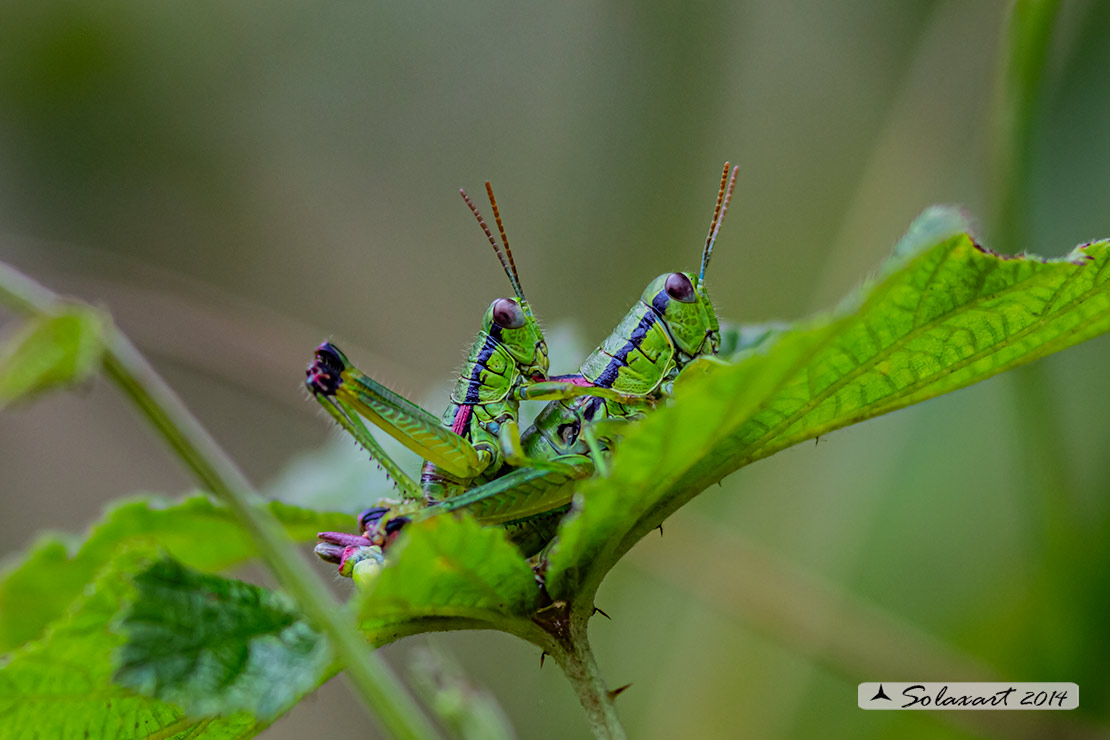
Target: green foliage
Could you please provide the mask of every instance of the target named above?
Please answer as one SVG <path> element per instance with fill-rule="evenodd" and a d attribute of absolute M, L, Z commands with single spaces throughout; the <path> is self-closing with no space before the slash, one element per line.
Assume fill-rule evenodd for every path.
<path fill-rule="evenodd" d="M 497 628 L 516 631 L 511 625 L 531 613 L 539 604 L 539 588 L 532 570 L 499 528 L 483 527 L 468 517 L 443 516 L 418 522 L 406 528 L 406 535 L 397 548 L 396 561 L 384 569 L 359 600 L 360 625 L 375 643 L 381 644 L 405 635 L 432 630 L 474 628 Z"/>
<path fill-rule="evenodd" d="M 933 208 L 915 222 L 876 278 L 844 302 L 838 311 L 780 334 L 766 350 L 727 367 L 710 368 L 704 377 L 683 378 L 674 404 L 653 414 L 630 431 L 613 458 L 610 478 L 585 482 L 577 492 L 577 512 L 565 521 L 550 560 L 547 588 L 555 599 L 590 598 L 604 574 L 636 541 L 709 484 L 748 463 L 829 431 L 949 392 L 1110 330 L 1110 241 L 1082 245 L 1063 258 L 1002 257 L 979 246 L 962 227 L 965 220 L 957 210 Z"/>
<path fill-rule="evenodd" d="M 631 427 L 614 455 L 610 477 L 584 481 L 547 561 L 546 589 L 551 598 L 592 608 L 592 596 L 605 574 L 636 541 L 707 486 L 743 465 L 829 431 L 954 390 L 1110 330 L 1110 243 L 1085 244 L 1059 260 L 1002 257 L 977 245 L 967 231 L 966 219 L 955 209 L 933 208 L 915 222 L 875 277 L 832 313 L 789 328 L 780 325 L 740 328 L 725 333 L 733 362 L 693 368 L 679 380 L 675 401 Z M 391 553 L 390 563 L 359 599 L 361 627 L 377 645 L 420 631 L 493 627 L 529 637 L 528 618 L 543 604 L 532 573 L 496 528 L 481 528 L 471 520 L 437 517 L 412 525 Z"/>
<path fill-rule="evenodd" d="M 52 389 L 75 384 L 90 378 L 98 369 L 103 349 L 106 320 L 98 311 L 73 305 L 63 313 L 52 316 L 41 316 L 28 320 L 0 351 L 0 408 L 15 401 L 27 398 Z"/>
<path fill-rule="evenodd" d="M 47 536 L 36 543 L 20 563 L 9 569 L 0 580 L 0 652 L 6 652 L 40 636 L 48 623 L 61 616 L 95 574 L 123 547 L 135 542 L 156 542 L 159 547 L 186 565 L 204 571 L 225 570 L 254 556 L 253 545 L 228 510 L 213 504 L 204 495 L 195 495 L 175 504 L 154 498 L 120 502 L 107 511 L 102 520 L 93 526 L 85 540 L 74 553 L 71 536 Z M 311 542 L 318 531 L 348 527 L 351 517 L 342 514 L 320 513 L 275 502 L 270 509 L 284 525 L 290 538 L 299 542 Z"/>
<path fill-rule="evenodd" d="M 138 692 L 184 707 L 190 716 L 213 716 L 244 711 L 264 721 L 272 720 L 318 686 L 329 674 L 330 654 L 322 635 L 310 628 L 286 596 L 249 584 L 191 571 L 175 561 L 163 557 L 135 577 L 136 592 L 119 626 L 129 639 L 120 652 L 115 681 Z"/>
<path fill-rule="evenodd" d="M 108 737 L 123 740 L 158 737 L 167 740 L 227 740 L 251 737 L 266 726 L 243 712 L 220 718 L 190 719 L 181 708 L 139 695 L 112 682 L 113 653 L 123 645 L 126 639 L 109 628 L 118 611 L 135 597 L 130 577 L 148 562 L 150 551 L 130 550 L 106 566 L 66 617 L 54 623 L 43 638 L 16 652 L 0 672 L 0 740 L 20 740 L 31 737 L 71 740 Z"/>
<path fill-rule="evenodd" d="M 36 714 L 25 705 L 58 682 L 57 674 L 71 669 L 85 676 L 80 683 L 66 682 L 66 693 L 49 701 L 75 718 L 60 737 L 79 737 L 84 728 L 133 724 L 131 737 L 179 737 L 179 732 L 196 731 L 199 737 L 219 737 L 232 726 L 236 737 L 248 737 L 326 680 L 335 670 L 325 643 L 284 596 L 252 585 L 200 573 L 164 556 L 152 562 L 153 544 L 148 543 L 136 554 L 133 545 L 113 561 L 78 602 L 70 616 L 54 623 L 42 639 L 23 648 L 0 673 L 0 717 L 10 718 L 12 728 L 25 728 Z M 360 624 L 377 643 L 415 632 L 448 628 L 499 628 L 520 633 L 530 629 L 526 617 L 538 605 L 539 589 L 532 572 L 498 528 L 483 528 L 471 520 L 446 517 L 416 524 L 402 546 L 405 557 L 384 572 L 361 601 Z M 179 514 L 218 521 L 218 509 L 195 497 L 172 509 Z M 116 510 L 96 533 L 144 516 L 145 502 L 134 502 Z M 229 559 L 178 548 L 179 555 L 212 566 L 227 566 Z M 288 519 L 305 525 L 304 511 L 278 506 Z M 92 698 L 100 693 L 115 698 L 106 705 Z M 113 680 L 110 669 L 114 653 L 118 669 Z M 86 660 L 96 663 L 86 671 L 82 666 Z M 205 721 L 189 723 L 186 716 Z"/>
<path fill-rule="evenodd" d="M 726 330 L 727 362 L 701 361 L 681 375 L 673 400 L 630 427 L 613 455 L 609 476 L 582 481 L 543 570 L 544 585 L 499 528 L 480 526 L 469 517 L 440 516 L 413 523 L 390 550 L 389 562 L 353 600 L 359 625 L 374 645 L 424 631 L 499 628 L 542 646 L 580 680 L 595 671 L 581 649 L 596 587 L 626 551 L 679 507 L 731 471 L 807 439 L 960 388 L 1110 330 L 1110 241 L 1085 244 L 1059 260 L 1002 257 L 975 244 L 959 211 L 933 208 L 914 224 L 876 276 L 834 312 L 794 326 L 770 325 Z M 91 727 L 111 729 L 119 737 L 249 737 L 325 679 L 333 669 L 326 644 L 280 594 L 195 571 L 223 570 L 255 555 L 240 525 L 202 496 L 175 505 L 129 502 L 111 510 L 74 555 L 60 538 L 44 540 L 0 582 L 0 649 L 42 637 L 15 653 L 0 675 L 0 740 L 34 728 L 47 737 L 79 737 Z M 350 518 L 274 504 L 272 509 L 295 540 L 310 540 L 318 530 L 348 528 Z M 173 558 L 150 563 L 149 549 L 153 541 Z M 112 654 L 119 657 L 118 686 L 111 678 Z"/>

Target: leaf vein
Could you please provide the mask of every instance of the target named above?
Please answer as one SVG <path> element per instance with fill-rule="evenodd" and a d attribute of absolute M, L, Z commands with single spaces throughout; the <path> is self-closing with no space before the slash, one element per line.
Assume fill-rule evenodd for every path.
<path fill-rule="evenodd" d="M 965 312 L 978 305 L 1001 298 L 1022 288 L 1024 284 L 1035 278 L 1045 278 L 1044 273 L 1035 272 L 992 293 L 978 296 L 939 315 L 931 323 L 915 327 L 887 347 L 881 349 L 876 355 L 836 380 L 822 392 L 777 424 L 764 436 L 754 441 L 750 448 L 754 453 L 767 444 L 769 440 L 810 412 L 829 396 L 852 381 L 884 359 L 903 349 L 911 341 L 939 326 L 954 315 Z M 822 346 L 814 349 L 814 357 L 826 348 Z M 1040 325 L 1036 323 L 1030 326 Z"/>

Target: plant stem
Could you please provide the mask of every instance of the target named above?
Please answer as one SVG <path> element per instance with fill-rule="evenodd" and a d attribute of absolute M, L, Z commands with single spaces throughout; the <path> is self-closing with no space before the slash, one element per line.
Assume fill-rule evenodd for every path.
<path fill-rule="evenodd" d="M 363 701 L 373 708 L 384 727 L 397 738 L 428 740 L 439 737 L 428 720 L 386 663 L 373 653 L 314 571 L 290 545 L 282 529 L 243 474 L 127 338 L 114 327 L 107 335 L 104 360 L 105 371 L 156 429 L 206 489 L 230 509 L 250 535 L 262 559 L 308 617 L 325 632 Z M 0 301 L 25 314 L 53 315 L 64 306 L 62 298 L 5 264 L 0 263 Z"/>
<path fill-rule="evenodd" d="M 561 602 L 555 607 L 562 607 L 560 619 L 554 620 L 545 627 L 545 632 L 555 640 L 544 649 L 558 662 L 579 698 L 595 736 L 600 740 L 623 740 L 627 737 L 615 710 L 614 696 L 607 687 L 602 677 L 588 640 L 587 625 L 590 615 Z"/>

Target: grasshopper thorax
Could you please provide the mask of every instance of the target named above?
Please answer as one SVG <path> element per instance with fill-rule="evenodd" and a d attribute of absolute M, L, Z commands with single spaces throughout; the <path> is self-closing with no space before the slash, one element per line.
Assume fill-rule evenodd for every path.
<path fill-rule="evenodd" d="M 699 283 L 692 273 L 675 272 L 661 275 L 650 282 L 641 297 L 641 301 L 652 308 L 665 325 L 677 348 L 690 357 L 714 353 L 719 343 L 719 324 L 713 307 L 703 283 Z"/>

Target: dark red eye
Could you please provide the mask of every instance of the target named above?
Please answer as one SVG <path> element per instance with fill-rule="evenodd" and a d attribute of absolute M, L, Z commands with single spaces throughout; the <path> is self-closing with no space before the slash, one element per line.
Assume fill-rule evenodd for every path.
<path fill-rule="evenodd" d="M 526 319 L 522 309 L 515 301 L 506 298 L 497 299 L 493 304 L 492 311 L 493 320 L 499 326 L 504 329 L 518 329 L 524 326 Z"/>
<path fill-rule="evenodd" d="M 681 273 L 673 273 L 668 276 L 665 284 L 665 288 L 668 295 L 672 298 L 681 302 L 688 303 L 693 303 L 695 299 L 695 291 L 691 282 L 687 276 Z"/>

